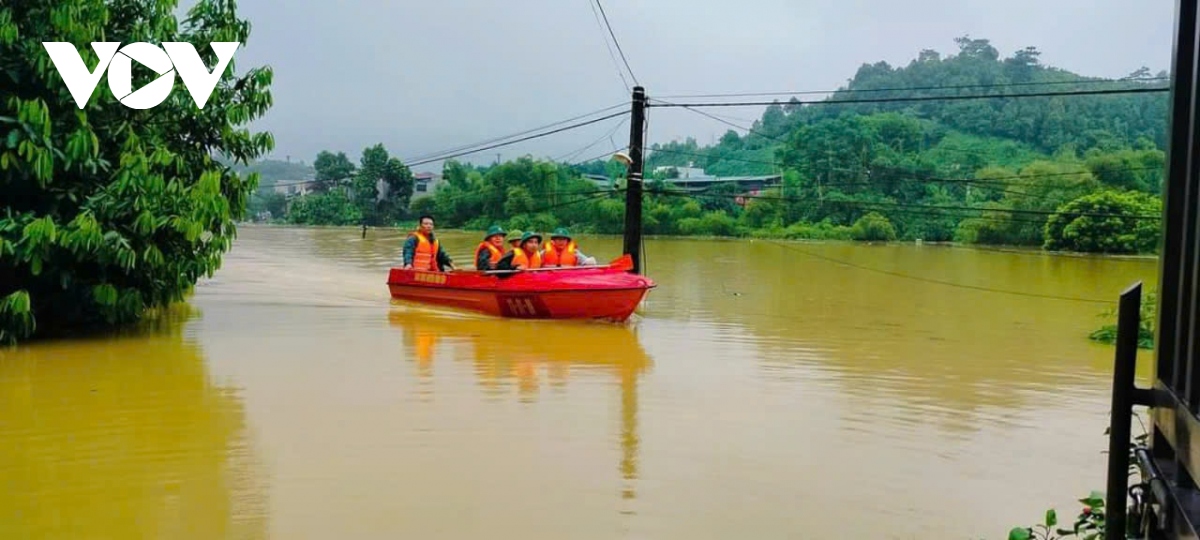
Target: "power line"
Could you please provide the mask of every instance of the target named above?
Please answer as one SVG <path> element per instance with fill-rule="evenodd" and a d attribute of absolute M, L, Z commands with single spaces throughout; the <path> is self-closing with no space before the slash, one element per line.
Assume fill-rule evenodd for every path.
<path fill-rule="evenodd" d="M 624 115 L 627 113 L 619 112 L 599 118 L 566 126 L 550 131 L 536 134 L 505 142 L 495 144 L 457 153 L 414 162 L 405 164 L 411 167 L 458 157 L 483 151 L 511 145 L 581 127 Z"/>
<path fill-rule="evenodd" d="M 1148 88 L 1087 90 L 1059 92 L 1042 92 L 999 94 L 956 95 L 944 96 L 920 96 L 877 98 L 856 98 L 837 100 L 805 101 L 797 100 L 789 104 L 812 105 L 836 105 L 882 103 L 973 100 L 984 99 L 996 99 L 1077 96 L 1157 93 L 1169 92 L 1170 88 L 1162 87 Z M 776 102 L 749 101 L 741 102 L 679 103 L 668 103 L 658 100 L 661 104 L 648 103 L 646 107 L 726 107 L 749 106 L 768 106 Z"/>
<path fill-rule="evenodd" d="M 720 156 L 714 156 L 706 154 L 661 148 L 657 148 L 652 150 L 656 153 L 663 153 L 696 157 L 721 161 L 728 161 L 749 163 L 751 164 L 778 165 L 778 163 L 771 161 L 755 160 L 751 159 Z"/>
<path fill-rule="evenodd" d="M 627 103 L 618 103 L 605 108 L 533 128 L 528 129 L 523 131 L 470 144 L 435 152 L 410 157 L 402 160 L 406 164 L 411 161 L 427 159 L 445 154 L 466 150 L 477 146 L 489 144 L 531 133 L 544 129 L 546 129 L 606 112 L 619 108 L 629 107 Z"/>
<path fill-rule="evenodd" d="M 1094 174 L 1091 170 L 1085 169 L 1080 171 L 1055 173 L 1023 174 L 993 177 L 981 179 L 964 178 L 958 179 L 950 179 L 928 176 L 923 176 L 915 172 L 881 166 L 877 166 L 878 169 L 885 172 L 901 170 L 903 174 L 915 175 L 915 179 L 937 182 L 954 182 L 1011 185 L 1013 182 L 1002 182 L 1006 180 L 1020 180 L 1034 178 L 1041 178 L 1060 177 L 1087 174 Z M 1154 170 L 1164 170 L 1160 167 L 1129 167 L 1110 170 L 1114 172 L 1130 172 Z M 833 169 L 848 172 L 860 172 L 852 169 Z M 865 171 L 870 175 L 870 170 Z"/>
<path fill-rule="evenodd" d="M 603 35 L 604 28 L 600 20 L 600 17 L 596 9 L 596 4 L 591 0 L 587 0 L 595 18 L 596 22 L 602 33 L 602 38 L 604 41 L 611 60 L 627 92 L 633 92 L 621 69 L 607 37 Z"/>
<path fill-rule="evenodd" d="M 685 98 L 757 97 L 772 96 L 816 95 L 824 94 L 902 92 L 942 90 L 981 88 L 1021 87 L 1066 85 L 1107 84 L 1125 82 L 1133 82 L 1137 83 L 1155 81 L 1169 80 L 1169 77 L 1152 77 L 1154 78 L 1134 79 L 1127 78 L 1117 79 L 1096 79 L 1072 81 L 1038 81 L 986 84 L 946 85 L 902 88 L 898 87 L 870 89 L 807 90 L 803 91 L 724 93 L 676 95 L 661 96 L 668 99 Z"/>
<path fill-rule="evenodd" d="M 717 115 L 698 110 L 685 105 L 676 105 L 695 113 L 700 114 L 735 128 L 744 130 L 749 133 L 778 142 L 786 147 L 790 144 L 787 140 L 782 139 L 751 128 L 739 125 L 721 118 Z M 984 156 L 990 156 L 984 152 L 962 149 L 957 149 L 946 147 L 941 147 L 942 150 Z M 664 103 L 672 103 L 659 99 L 658 101 Z"/>
<path fill-rule="evenodd" d="M 1018 197 L 1026 197 L 1036 199 L 1051 200 L 1051 197 L 1047 195 L 1039 195 L 1006 188 L 1002 186 L 984 185 L 976 185 L 968 179 L 954 179 L 952 180 L 929 180 L 930 183 L 938 183 L 942 182 L 954 184 L 965 184 L 969 187 L 973 186 L 985 190 L 990 190 L 994 192 L 1007 194 Z M 821 185 L 827 188 L 861 186 L 880 188 L 879 183 L 868 180 L 864 181 L 844 182 L 825 182 Z M 912 180 L 915 181 L 921 181 L 921 179 L 909 177 L 900 177 L 894 179 L 900 181 Z M 885 191 L 881 189 L 877 191 Z"/>
<path fill-rule="evenodd" d="M 1034 218 L 1025 218 L 1021 216 L 993 217 L 994 216 L 957 213 L 949 213 L 948 209 L 942 208 L 914 205 L 907 208 L 903 207 L 887 209 L 888 214 L 901 214 L 929 218 L 950 218 L 962 220 L 974 220 L 989 221 L 999 223 L 1020 223 L 1040 226 L 1044 225 L 1045 220 Z M 716 199 L 731 199 L 738 198 L 813 204 L 819 207 L 828 204 L 846 203 L 859 205 L 859 201 L 836 201 L 801 199 L 793 197 L 754 196 L 749 195 L 685 192 L 654 190 L 647 193 L 657 195 L 691 199 L 701 198 Z M 984 208 L 970 208 L 971 212 L 992 212 L 1003 213 L 1009 211 L 1004 209 Z M 860 203 L 868 210 L 874 210 L 866 206 L 872 203 L 864 201 Z"/>
<path fill-rule="evenodd" d="M 769 135 L 763 132 L 728 121 L 717 115 L 694 109 L 687 105 L 676 104 L 661 99 L 651 98 L 662 103 L 667 103 L 673 106 L 681 107 L 692 112 L 703 115 L 735 128 L 743 130 L 755 135 L 775 141 L 785 146 L 790 144 L 788 141 L 775 136 Z M 973 150 L 953 148 L 945 146 L 940 146 L 935 148 L 931 148 L 927 151 L 933 151 L 938 150 L 990 157 L 992 156 L 986 152 Z"/>
<path fill-rule="evenodd" d="M 596 140 L 581 148 L 554 159 L 551 161 L 559 162 L 564 160 L 569 161 L 574 159 L 584 152 L 607 139 L 611 139 L 612 135 L 629 120 L 625 117 L 622 121 L 613 126 L 613 128 Z"/>
<path fill-rule="evenodd" d="M 1001 186 L 1010 186 L 1015 183 L 1004 180 L 1023 180 L 1027 179 L 1071 176 L 1094 173 L 1090 170 L 1056 173 L 1022 174 L 984 178 L 943 178 L 924 175 L 918 172 L 896 168 L 877 165 L 863 169 L 853 169 L 833 167 L 822 168 L 825 170 L 852 173 L 864 173 L 871 175 L 875 169 L 885 173 L 901 175 L 913 175 L 907 178 L 898 178 L 902 180 L 916 180 L 940 183 L 963 183 L 977 185 L 995 184 Z M 699 153 L 660 148 L 653 151 L 665 153 L 691 156 L 720 161 L 742 162 L 752 164 L 758 164 L 778 166 L 777 162 L 725 156 L 715 156 Z M 1110 172 L 1132 172 L 1157 170 L 1162 172 L 1162 167 L 1126 167 L 1115 169 L 1109 169 Z M 804 164 L 808 168 L 812 168 L 812 164 Z"/>
<path fill-rule="evenodd" d="M 766 134 L 748 127 L 742 126 L 729 121 L 710 113 L 692 108 L 692 105 L 674 103 L 654 98 L 649 101 L 661 103 L 667 107 L 681 107 L 692 112 L 696 113 L 730 126 L 739 129 L 773 140 L 782 144 L 787 145 L 789 141 L 770 135 Z M 647 107 L 652 106 L 652 103 L 648 103 Z"/>
<path fill-rule="evenodd" d="M 576 167 L 585 163 L 601 159 L 601 158 L 608 157 L 617 152 L 623 149 L 619 147 L 614 147 L 613 149 L 605 152 L 594 157 L 576 161 L 570 164 L 572 167 Z"/>
<path fill-rule="evenodd" d="M 883 207 L 909 209 L 969 211 L 1051 216 L 1060 214 L 1065 216 L 1082 217 L 1113 218 L 1148 220 L 1161 220 L 1161 216 L 1130 214 L 1121 214 L 1086 212 L 1063 212 L 1044 210 L 1001 208 L 987 208 L 963 206 L 937 205 L 917 205 L 879 201 L 842 201 L 825 199 L 814 201 L 792 197 L 780 196 L 704 193 L 681 193 L 656 190 L 655 193 L 668 196 L 736 198 L 780 201 L 791 202 L 816 202 L 820 204 L 855 206 L 870 209 L 874 207 Z"/>
<path fill-rule="evenodd" d="M 916 181 L 934 183 L 964 184 L 982 189 L 995 191 L 1023 197 L 1049 199 L 1049 196 L 1033 194 L 1006 188 L 1007 183 L 999 182 L 978 181 L 971 179 L 948 179 L 905 177 L 897 177 L 890 180 L 899 181 Z M 865 181 L 841 182 L 822 182 L 821 186 L 826 188 L 835 187 L 865 186 L 880 188 L 880 182 L 867 180 Z M 828 169 L 837 171 L 858 172 L 850 169 Z M 760 161 L 750 161 L 754 163 L 769 163 Z M 1000 185 L 987 185 L 993 182 Z M 675 179 L 667 179 L 668 182 Z M 739 161 L 749 161 L 747 160 L 735 160 Z M 1037 176 L 1031 175 L 1030 178 Z"/>
<path fill-rule="evenodd" d="M 641 86 L 631 69 L 624 53 L 612 29 L 600 0 L 595 0 L 596 5 L 598 6 L 604 19 L 604 23 L 607 28 L 609 33 L 612 37 L 614 43 L 631 77 L 638 86 Z"/>

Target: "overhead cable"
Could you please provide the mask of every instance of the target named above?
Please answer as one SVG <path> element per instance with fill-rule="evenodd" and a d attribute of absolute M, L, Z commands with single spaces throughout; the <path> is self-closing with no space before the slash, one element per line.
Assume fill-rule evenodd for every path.
<path fill-rule="evenodd" d="M 1037 92 L 1023 93 L 932 96 L 918 96 L 875 98 L 859 98 L 804 101 L 797 100 L 789 103 L 803 105 L 842 105 L 857 104 L 972 100 L 991 99 L 1006 99 L 1048 97 L 1063 97 L 1108 95 L 1165 93 L 1171 90 L 1166 87 L 1152 87 L 1146 88 L 1084 90 L 1057 92 Z M 698 107 L 708 108 L 715 107 L 766 106 L 777 103 L 758 101 L 727 102 L 669 103 L 658 99 L 658 103 L 649 103 L 646 107 L 685 107 L 689 108 Z"/>
<path fill-rule="evenodd" d="M 550 128 L 620 108 L 625 108 L 629 106 L 628 103 L 618 103 L 605 108 L 540 126 L 507 135 L 439 151 L 410 157 L 401 160 L 408 165 L 411 161 L 426 160 L 434 157 L 461 151 L 479 146 L 493 143 L 535 132 L 541 130 Z"/>
<path fill-rule="evenodd" d="M 1034 81 L 1003 83 L 923 86 L 917 87 L 900 87 L 861 89 L 813 90 L 797 91 L 722 93 L 698 94 L 666 95 L 661 97 L 668 99 L 685 98 L 755 97 L 808 95 L 901 92 L 947 90 L 981 88 L 1027 87 L 1038 86 L 1078 85 L 1093 84 L 1108 84 L 1125 82 L 1140 83 L 1144 82 L 1170 80 L 1170 77 L 1151 77 L 1153 78 L 1133 79 L 1128 78 L 1116 79 L 1097 79 L 1066 81 Z"/>

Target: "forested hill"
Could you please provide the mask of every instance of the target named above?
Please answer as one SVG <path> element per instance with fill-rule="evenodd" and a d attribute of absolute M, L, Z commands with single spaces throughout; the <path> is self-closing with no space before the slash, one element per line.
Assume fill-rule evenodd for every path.
<path fill-rule="evenodd" d="M 256 171 L 260 175 L 259 184 L 260 189 L 270 188 L 278 182 L 296 182 L 314 179 L 315 171 L 312 166 L 301 162 L 284 161 L 268 159 L 252 162 L 247 166 L 232 162 L 227 165 L 240 174 L 245 174 Z"/>
<path fill-rule="evenodd" d="M 1109 151 L 1125 148 L 1165 148 L 1167 101 L 1166 94 L 1135 94 L 948 101 L 885 101 L 889 99 L 963 95 L 999 95 L 1165 86 L 1167 72 L 1153 73 L 1143 66 L 1119 82 L 1089 77 L 1039 63 L 1040 52 L 1029 46 L 1004 59 L 987 39 L 958 38 L 958 53 L 946 56 L 936 51 L 925 49 L 905 66 L 895 67 L 883 62 L 862 65 L 846 86 L 822 100 L 817 96 L 803 96 L 774 104 L 751 126 L 733 123 L 756 132 L 740 138 L 732 129 L 713 147 L 700 147 L 692 140 L 653 146 L 648 169 L 661 165 L 686 165 L 689 160 L 717 175 L 762 174 L 773 169 L 776 148 L 804 127 L 847 116 L 893 112 L 925 121 L 922 139 L 910 150 L 943 146 L 982 153 L 986 160 L 974 159 L 959 165 L 971 168 L 989 165 L 1012 165 L 1030 161 L 1034 154 L 1052 155 L 1065 150 L 1081 156 L 1093 149 Z M 738 108 L 708 110 L 719 118 Z M 870 102 L 833 105 L 846 100 Z"/>
<path fill-rule="evenodd" d="M 1074 144 L 1081 153 L 1093 147 L 1114 144 L 1132 145 L 1142 136 L 1161 146 L 1165 144 L 1167 105 L 1165 93 L 1150 97 L 1134 94 L 1099 97 L 1057 97 L 985 100 L 872 103 L 831 107 L 808 107 L 810 120 L 829 118 L 849 109 L 860 114 L 891 111 L 909 113 L 970 134 L 1008 138 L 1026 143 L 1041 151 L 1052 152 L 1064 145 Z M 1082 76 L 1068 71 L 1043 65 L 1039 61 L 1040 52 L 1029 46 L 1004 59 L 987 40 L 959 38 L 959 53 L 942 59 L 937 51 L 924 50 L 905 67 L 893 68 L 884 62 L 861 66 L 847 88 L 832 97 L 830 101 L 932 96 L 1060 92 L 1153 86 L 1163 86 L 1167 77 L 1166 71 L 1153 75 L 1144 67 L 1133 72 L 1120 82 Z"/>
<path fill-rule="evenodd" d="M 744 233 L 790 236 L 810 235 L 812 225 L 847 227 L 865 218 L 880 227 L 877 237 L 995 244 L 1040 245 L 1050 249 L 1110 252 L 1144 252 L 1154 250 L 1158 225 L 1169 97 L 1165 92 L 1104 95 L 1070 95 L 954 100 L 921 100 L 929 97 L 1061 93 L 1121 89 L 1165 89 L 1167 76 L 1143 67 L 1116 81 L 1087 77 L 1040 63 L 1038 50 L 1026 47 L 1005 58 L 986 39 L 963 38 L 951 56 L 923 49 L 903 68 L 882 63 L 864 64 L 846 86 L 824 97 L 807 95 L 771 104 L 751 127 L 736 119 L 738 108 L 691 109 L 734 127 L 712 146 L 699 146 L 694 139 L 650 146 L 646 164 L 647 178 L 664 177 L 658 166 L 696 166 L 715 176 L 783 174 L 782 186 L 750 200 L 744 208 L 728 208 Z M 704 98 L 672 98 L 673 103 L 760 100 L 765 98 L 708 96 Z M 580 170 L 603 170 L 602 163 L 589 163 Z M 716 191 L 737 192 L 730 185 Z"/>

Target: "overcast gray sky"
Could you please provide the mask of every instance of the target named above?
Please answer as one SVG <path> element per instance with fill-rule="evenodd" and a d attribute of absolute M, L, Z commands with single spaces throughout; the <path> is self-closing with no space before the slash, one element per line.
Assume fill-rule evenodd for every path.
<path fill-rule="evenodd" d="M 431 0 L 422 2 L 374 0 L 241 0 L 239 12 L 253 24 L 250 40 L 235 57 L 240 69 L 265 63 L 274 67 L 274 108 L 255 127 L 273 131 L 277 143 L 273 158 L 311 161 L 321 149 L 344 151 L 356 162 L 363 147 L 382 142 L 393 155 L 407 158 L 517 132 L 629 100 L 589 0 Z M 1028 45 L 1042 50 L 1042 62 L 1092 76 L 1121 77 L 1144 65 L 1154 72 L 1169 68 L 1174 17 L 1171 0 L 746 0 L 715 2 L 675 0 L 600 0 L 636 76 L 651 96 L 691 93 L 824 90 L 844 84 L 861 64 L 882 61 L 903 66 L 925 47 L 952 55 L 958 35 L 990 39 L 1004 56 Z M 578 158 L 594 157 L 613 147 L 606 138 L 620 118 L 564 133 L 463 158 L 480 163 L 527 154 L 556 159 L 603 138 Z M 648 141 L 662 142 L 691 135 L 706 145 L 729 127 L 682 109 L 651 109 Z M 713 112 L 750 121 L 760 116 L 761 108 L 729 108 Z M 611 137 L 621 147 L 629 141 L 627 123 Z M 414 168 L 440 171 L 440 163 Z"/>

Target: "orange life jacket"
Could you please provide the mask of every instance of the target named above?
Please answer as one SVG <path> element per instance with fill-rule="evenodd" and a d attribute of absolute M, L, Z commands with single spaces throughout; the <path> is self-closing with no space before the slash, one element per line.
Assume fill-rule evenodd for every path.
<path fill-rule="evenodd" d="M 490 263 L 494 266 L 498 263 L 505 253 L 489 242 L 485 241 L 480 244 L 477 248 L 474 255 L 474 260 L 478 261 L 478 256 L 481 250 L 487 249 L 490 253 Z"/>
<path fill-rule="evenodd" d="M 439 251 L 439 241 L 435 239 L 431 244 L 425 235 L 418 231 L 410 234 L 410 236 L 415 236 L 418 242 L 414 253 L 413 268 L 419 270 L 438 271 L 437 260 L 437 254 Z"/>
<path fill-rule="evenodd" d="M 523 248 L 519 248 L 513 251 L 515 252 L 512 261 L 513 267 L 522 267 L 526 269 L 532 269 L 541 268 L 543 265 L 542 255 L 540 251 L 535 251 L 532 256 L 527 255 Z"/>
<path fill-rule="evenodd" d="M 547 247 L 543 256 L 543 264 L 548 267 L 555 266 L 561 266 L 566 267 L 578 265 L 578 258 L 576 254 L 576 245 L 574 241 L 570 241 L 564 251 L 561 254 L 552 244 Z"/>

